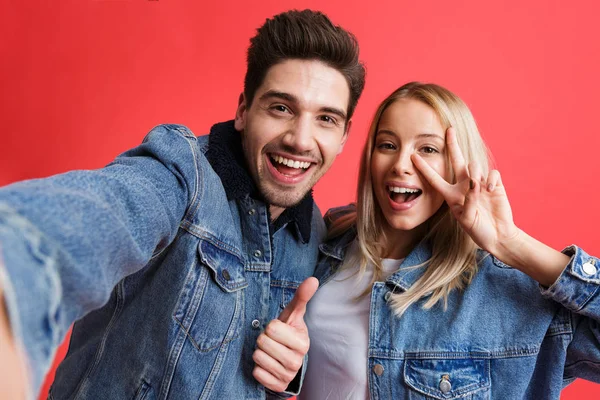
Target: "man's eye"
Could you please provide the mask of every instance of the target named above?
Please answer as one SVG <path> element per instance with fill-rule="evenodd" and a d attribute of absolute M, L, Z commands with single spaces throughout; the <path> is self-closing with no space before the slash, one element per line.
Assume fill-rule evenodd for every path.
<path fill-rule="evenodd" d="M 326 115 L 324 115 L 320 117 L 321 121 L 326 122 L 328 124 L 336 124 L 336 120 L 330 116 Z"/>
<path fill-rule="evenodd" d="M 276 105 L 271 108 L 275 110 L 275 111 L 282 112 L 282 113 L 289 112 L 289 110 L 286 106 L 282 105 Z"/>

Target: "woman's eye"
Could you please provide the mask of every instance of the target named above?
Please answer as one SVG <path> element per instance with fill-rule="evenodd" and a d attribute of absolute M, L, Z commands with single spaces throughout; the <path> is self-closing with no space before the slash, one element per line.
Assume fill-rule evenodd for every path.
<path fill-rule="evenodd" d="M 383 150 L 391 150 L 395 149 L 395 147 L 392 143 L 388 143 L 384 142 L 377 145 L 377 148 Z"/>
<path fill-rule="evenodd" d="M 430 154 L 439 153 L 439 151 L 433 147 L 428 146 L 424 146 L 421 150 L 423 153 Z"/>

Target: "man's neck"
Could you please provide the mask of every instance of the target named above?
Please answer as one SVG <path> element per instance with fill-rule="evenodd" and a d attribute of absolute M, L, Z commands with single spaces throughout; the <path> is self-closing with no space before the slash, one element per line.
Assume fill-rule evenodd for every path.
<path fill-rule="evenodd" d="M 269 208 L 271 222 L 274 222 L 285 210 L 285 208 L 272 205 L 270 205 Z"/>

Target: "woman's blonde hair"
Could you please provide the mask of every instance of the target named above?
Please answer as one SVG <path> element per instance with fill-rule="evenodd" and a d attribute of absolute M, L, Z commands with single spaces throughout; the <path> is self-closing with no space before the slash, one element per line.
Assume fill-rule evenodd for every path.
<path fill-rule="evenodd" d="M 382 258 L 385 254 L 386 246 L 390 246 L 382 229 L 385 219 L 374 194 L 371 176 L 371 158 L 374 148 L 379 121 L 387 108 L 399 99 L 410 99 L 420 101 L 432 108 L 436 113 L 444 130 L 450 127 L 454 127 L 459 146 L 467 163 L 474 161 L 480 165 L 484 176 L 488 176 L 489 153 L 479 133 L 473 116 L 463 101 L 447 89 L 434 84 L 412 82 L 402 86 L 386 98 L 378 107 L 370 127 L 362 155 L 359 176 L 356 211 L 344 215 L 338 218 L 332 217 L 333 222 L 329 230 L 329 237 L 338 236 L 355 225 L 357 231 L 358 259 L 346 261 L 359 263 L 360 274 L 364 274 L 369 264 L 375 266 L 372 281 L 367 292 L 375 281 L 380 281 L 382 276 Z M 476 253 L 477 247 L 470 237 L 463 231 L 445 203 L 427 222 L 428 230 L 423 239 L 431 245 L 432 256 L 424 265 L 427 269 L 418 281 L 405 292 L 391 295 L 390 303 L 396 315 L 400 316 L 414 303 L 425 296 L 430 295 L 423 307 L 428 310 L 441 300 L 446 310 L 449 293 L 455 289 L 462 289 L 471 281 L 477 270 Z M 449 159 L 451 182 L 456 182 Z"/>

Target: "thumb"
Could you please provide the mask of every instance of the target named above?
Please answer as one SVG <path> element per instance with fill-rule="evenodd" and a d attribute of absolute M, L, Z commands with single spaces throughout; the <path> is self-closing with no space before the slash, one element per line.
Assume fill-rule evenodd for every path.
<path fill-rule="evenodd" d="M 309 277 L 299 285 L 293 298 L 281 313 L 278 318 L 280 320 L 288 324 L 292 324 L 301 320 L 302 320 L 306 311 L 306 306 L 315 293 L 318 288 L 319 282 L 315 277 Z"/>

